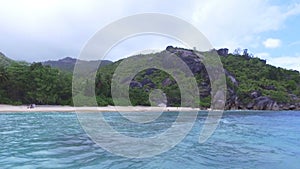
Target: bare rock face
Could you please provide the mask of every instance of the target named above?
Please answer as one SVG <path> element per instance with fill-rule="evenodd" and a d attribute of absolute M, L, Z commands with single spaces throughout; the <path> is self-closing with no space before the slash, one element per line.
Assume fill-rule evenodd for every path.
<path fill-rule="evenodd" d="M 234 90 L 230 88 L 228 88 L 227 95 L 226 106 L 224 107 L 228 110 L 233 109 L 238 109 L 238 104 L 239 106 L 238 99 L 238 98 Z"/>
<path fill-rule="evenodd" d="M 144 86 L 146 85 L 150 87 L 151 88 L 156 88 L 156 86 L 150 79 L 146 78 L 141 81 L 141 85 Z"/>
<path fill-rule="evenodd" d="M 154 106 L 165 107 L 167 104 L 167 97 L 165 93 L 162 90 L 156 89 L 152 91 L 149 96 L 149 100 L 152 106 Z"/>
<path fill-rule="evenodd" d="M 225 69 L 225 74 L 231 81 L 235 86 L 238 86 L 239 84 L 237 80 L 236 79 L 233 74 L 232 74 L 226 70 Z"/>
<path fill-rule="evenodd" d="M 289 108 L 289 110 L 295 110 L 296 108 L 296 106 L 294 105 L 290 105 Z"/>
<path fill-rule="evenodd" d="M 206 71 L 204 64 L 202 63 L 200 58 L 199 57 L 193 50 L 189 50 L 181 48 L 175 48 L 171 46 L 169 46 L 165 49 L 172 54 L 174 54 L 184 61 L 189 67 L 193 74 L 198 73 Z M 180 66 L 170 64 L 173 61 L 171 60 L 163 60 L 163 63 L 167 65 L 162 65 L 166 68 L 172 68 L 175 66 L 175 67 L 179 67 Z"/>
<path fill-rule="evenodd" d="M 259 91 L 254 91 L 252 92 L 251 92 L 250 96 L 255 99 L 256 98 L 260 97 L 261 96 L 261 92 Z"/>
<path fill-rule="evenodd" d="M 167 78 L 162 81 L 162 85 L 163 87 L 171 85 L 173 83 L 171 79 L 169 78 Z"/>
<path fill-rule="evenodd" d="M 227 55 L 228 57 L 228 53 L 230 51 L 226 48 L 222 48 L 218 50 L 217 51 L 218 55 L 226 57 Z"/>
<path fill-rule="evenodd" d="M 144 86 L 139 82 L 135 81 L 131 81 L 130 83 L 130 87 L 133 88 L 137 87 L 135 88 L 141 88 Z"/>
<path fill-rule="evenodd" d="M 279 110 L 279 107 L 275 101 L 268 97 L 262 96 L 255 98 L 253 102 L 248 104 L 247 107 L 248 109 L 261 110 Z"/>
<path fill-rule="evenodd" d="M 157 69 L 153 68 L 149 68 L 151 69 L 147 69 L 144 75 L 150 75 L 154 73 Z"/>
<path fill-rule="evenodd" d="M 186 65 L 190 68 L 191 73 L 201 80 L 198 85 L 199 89 L 199 95 L 202 99 L 208 97 L 212 95 L 211 90 L 211 82 L 210 78 L 208 74 L 208 70 L 212 70 L 212 68 L 215 72 L 219 71 L 215 67 L 203 64 L 204 57 L 200 51 L 192 50 L 170 46 L 168 46 L 165 51 L 158 54 L 158 58 L 157 62 L 160 63 L 163 68 L 167 69 L 171 69 L 175 74 L 179 74 L 184 73 L 186 77 L 193 76 L 189 73 L 183 72 L 179 72 L 185 68 L 181 65 Z M 293 103 L 281 103 L 281 101 L 279 106 L 276 101 L 270 97 L 266 96 L 263 92 L 258 89 L 252 90 L 242 95 L 238 94 L 240 83 L 234 73 L 233 73 L 225 69 L 224 70 L 225 75 L 230 83 L 227 87 L 226 99 L 226 103 L 222 102 L 222 99 L 215 99 L 219 105 L 225 104 L 225 109 L 229 110 L 234 109 L 268 110 L 300 110 L 300 96 L 299 99 L 296 95 L 290 94 L 289 96 Z M 129 87 L 135 88 L 139 88 L 143 89 L 147 92 L 151 91 L 156 88 L 160 86 L 164 88 L 170 86 L 176 85 L 176 81 L 174 79 L 167 77 L 162 78 L 160 84 L 156 84 L 158 81 L 152 81 L 152 75 L 156 73 L 159 70 L 155 68 L 151 68 L 144 71 L 142 78 L 138 80 L 134 79 L 131 81 L 131 79 L 124 79 L 124 82 L 132 81 L 131 82 Z M 216 50 L 211 50 L 212 54 L 216 54 L 216 53 L 220 56 L 226 57 L 229 53 L 227 48 Z M 261 88 L 265 90 L 277 91 L 278 90 L 275 85 L 262 84 Z M 180 102 L 180 98 L 177 98 L 166 95 L 166 96 L 170 102 Z M 154 103 L 157 105 L 165 105 L 165 103 L 154 99 Z M 180 62 L 173 61 L 175 56 L 177 60 L 180 59 Z M 246 57 L 246 59 L 250 59 L 250 56 L 239 56 L 242 57 Z M 264 59 L 260 61 L 265 63 Z M 183 60 L 185 64 L 181 64 Z"/>

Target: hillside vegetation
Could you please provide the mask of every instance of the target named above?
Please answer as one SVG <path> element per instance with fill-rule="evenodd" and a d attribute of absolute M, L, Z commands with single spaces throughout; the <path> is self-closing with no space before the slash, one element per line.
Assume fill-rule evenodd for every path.
<path fill-rule="evenodd" d="M 228 50 L 224 49 L 216 51 L 204 52 L 203 55 L 209 56 L 216 52 L 219 54 L 225 70 L 227 89 L 226 109 L 251 109 L 270 110 L 287 109 L 291 110 L 296 109 L 300 109 L 300 79 L 298 71 L 284 69 L 275 67 L 258 58 L 251 57 L 247 52 L 242 54 L 228 54 Z M 72 77 L 71 66 L 66 65 L 67 70 L 63 70 L 44 65 L 40 63 L 34 63 L 30 65 L 25 65 L 14 62 L 4 65 L 0 65 L 0 103 L 9 104 L 28 104 L 32 103 L 41 104 L 51 104 L 72 105 Z M 169 106 L 180 106 L 181 101 L 179 88 L 177 82 L 167 73 L 157 69 L 153 68 L 141 71 L 132 79 L 123 80 L 130 85 L 129 99 L 133 105 L 150 105 L 149 94 L 156 89 L 161 89 L 167 100 L 156 100 L 156 104 L 166 104 Z M 177 56 L 187 64 L 194 75 L 198 84 L 200 100 L 197 105 L 202 108 L 206 108 L 210 107 L 211 97 L 211 88 L 209 79 L 204 65 L 195 54 L 192 50 L 169 47 L 167 49 L 159 53 L 144 55 L 132 56 L 133 58 L 157 56 L 163 59 L 167 52 Z M 95 83 L 95 90 L 97 101 L 100 106 L 113 105 L 111 93 L 111 81 L 114 72 L 122 60 L 100 67 L 97 73 Z M 91 88 L 85 88 L 84 90 L 77 92 L 75 97 L 80 99 L 84 102 L 93 92 Z M 82 87 L 91 82 L 83 80 Z M 189 77 L 182 76 L 182 78 L 188 80 Z"/>
<path fill-rule="evenodd" d="M 14 62 L 14 61 L 8 58 L 2 53 L 0 51 L 0 67 L 4 68 L 8 66 Z"/>
<path fill-rule="evenodd" d="M 76 63 L 77 65 L 78 66 L 83 66 L 88 67 L 86 66 L 91 65 L 92 67 L 96 67 L 93 65 L 98 65 L 99 61 L 100 60 L 90 61 L 79 60 L 69 57 L 68 57 L 55 61 L 51 60 L 43 62 L 42 63 L 43 65 L 47 65 L 52 67 L 55 68 L 59 69 L 63 71 L 69 72 L 73 72 Z M 102 66 L 104 66 L 112 63 L 111 61 L 105 60 L 101 60 L 100 68 Z M 94 71 L 96 70 L 91 70 Z"/>
<path fill-rule="evenodd" d="M 266 64 L 266 61 L 251 56 L 247 53 L 239 54 L 229 54 L 225 52 L 219 51 L 204 52 L 203 54 L 208 56 L 213 54 L 213 52 L 218 52 L 225 70 L 227 86 L 227 92 L 226 109 L 266 109 L 270 110 L 287 109 L 299 109 L 300 95 L 300 79 L 299 72 L 276 67 Z M 169 106 L 180 106 L 180 91 L 176 82 L 173 78 L 163 71 L 152 69 L 148 69 L 137 74 L 130 84 L 131 96 L 131 100 L 134 105 L 149 105 L 148 95 L 152 90 L 157 88 L 162 89 L 167 96 Z M 168 47 L 167 50 L 181 58 L 189 67 L 193 73 L 197 81 L 200 92 L 200 101 L 199 106 L 203 108 L 209 108 L 211 100 L 211 91 L 210 82 L 204 65 L 194 53 L 190 50 L 178 48 Z M 102 87 L 96 88 L 96 92 L 99 97 L 98 99 L 100 103 L 112 104 L 110 92 L 110 80 L 115 69 L 120 62 L 117 62 L 100 69 L 97 76 L 97 84 Z M 149 57 L 154 54 L 147 55 L 133 57 Z M 154 55 L 162 55 L 164 51 Z"/>

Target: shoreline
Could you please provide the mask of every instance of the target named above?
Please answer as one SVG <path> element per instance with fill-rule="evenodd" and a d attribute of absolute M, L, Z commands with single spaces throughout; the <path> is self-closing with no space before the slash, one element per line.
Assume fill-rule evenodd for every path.
<path fill-rule="evenodd" d="M 205 109 L 186 107 L 161 107 L 139 106 L 116 106 L 94 107 L 87 107 L 89 106 L 83 107 L 64 106 L 60 105 L 38 105 L 37 104 L 35 108 L 30 108 L 26 105 L 15 106 L 13 105 L 0 104 L 0 113 L 21 112 L 27 113 L 28 112 L 72 112 L 76 113 L 77 112 L 81 113 L 88 112 L 160 112 L 165 111 L 163 112 L 172 111 L 208 111 L 211 109 Z M 276 111 L 274 110 L 257 110 L 241 109 L 238 109 L 234 110 L 222 110 L 225 111 L 248 111 L 246 112 L 253 111 Z M 280 111 L 300 111 L 298 110 L 277 110 Z M 218 111 L 220 110 L 216 110 L 214 111 Z"/>
<path fill-rule="evenodd" d="M 83 107 L 64 106 L 58 105 L 37 105 L 33 108 L 28 108 L 28 106 L 27 105 L 23 105 L 17 106 L 0 104 L 0 113 L 19 112 L 25 112 L 23 113 L 30 112 L 119 112 L 117 111 L 126 112 L 148 112 L 175 111 L 200 111 L 200 109 L 198 108 L 182 107 L 160 107 L 140 106 L 116 106 L 96 107 L 87 107 L 89 106 Z M 204 110 L 202 111 L 206 111 L 208 110 Z"/>

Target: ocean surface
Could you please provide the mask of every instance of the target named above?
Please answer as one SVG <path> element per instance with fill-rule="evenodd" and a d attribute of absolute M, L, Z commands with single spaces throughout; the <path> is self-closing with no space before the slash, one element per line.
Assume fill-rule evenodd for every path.
<path fill-rule="evenodd" d="M 132 169 L 137 168 L 163 168 L 167 169 L 182 168 L 186 169 L 191 168 L 227 168 L 266 169 L 264 168 L 279 169 L 300 169 L 300 111 L 280 111 L 276 112 L 260 111 L 235 111 L 233 112 L 225 112 L 214 134 L 203 144 L 198 143 L 199 135 L 207 114 L 207 112 L 200 112 L 194 126 L 185 139 L 170 150 L 159 155 L 150 158 L 132 159 L 115 155 L 103 149 L 92 141 L 82 129 L 75 113 L 57 113 L 53 112 L 45 113 L 0 113 L 0 168 L 88 168 L 128 168 Z M 129 127 L 129 121 L 121 117 L 119 113 L 105 113 L 105 117 L 114 128 L 131 136 L 142 137 L 151 136 L 163 131 L 172 125 L 177 116 L 177 112 L 164 112 L 154 123 L 148 123 L 146 128 L 139 128 L 137 133 L 133 126 Z"/>

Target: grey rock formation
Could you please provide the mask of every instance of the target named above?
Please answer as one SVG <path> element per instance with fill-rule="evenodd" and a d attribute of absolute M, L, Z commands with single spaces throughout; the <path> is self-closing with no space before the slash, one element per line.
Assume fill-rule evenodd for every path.
<path fill-rule="evenodd" d="M 289 108 L 289 110 L 295 110 L 296 108 L 296 106 L 294 105 L 290 105 Z"/>
<path fill-rule="evenodd" d="M 156 86 L 150 79 L 146 78 L 141 81 L 141 85 L 144 86 L 146 85 L 150 87 L 151 88 L 156 88 Z"/>
<path fill-rule="evenodd" d="M 167 78 L 162 81 L 162 86 L 165 87 L 171 85 L 173 83 L 171 79 L 169 78 Z"/>
<path fill-rule="evenodd" d="M 247 106 L 248 109 L 261 110 L 279 110 L 279 107 L 275 101 L 268 97 L 264 96 L 260 96 L 260 97 L 255 98 L 251 104 L 250 102 Z"/>
<path fill-rule="evenodd" d="M 142 88 L 143 87 L 141 83 L 136 81 L 131 81 L 130 83 L 130 87 L 133 88 L 137 87 L 138 88 Z"/>
<path fill-rule="evenodd" d="M 227 55 L 228 57 L 228 53 L 230 51 L 226 48 L 222 48 L 218 50 L 217 51 L 218 55 L 226 57 Z"/>
<path fill-rule="evenodd" d="M 249 95 L 254 99 L 261 96 L 261 92 L 259 91 L 254 91 Z"/>
<path fill-rule="evenodd" d="M 239 84 L 237 80 L 236 79 L 233 74 L 232 74 L 226 70 L 225 69 L 225 74 L 231 81 L 235 86 L 238 86 Z"/>

